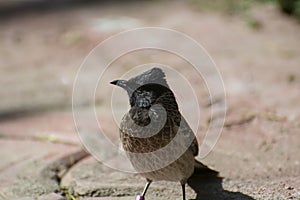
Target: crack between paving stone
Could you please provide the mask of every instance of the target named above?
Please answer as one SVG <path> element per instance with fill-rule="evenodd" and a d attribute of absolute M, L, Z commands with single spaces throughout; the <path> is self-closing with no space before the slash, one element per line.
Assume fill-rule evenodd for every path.
<path fill-rule="evenodd" d="M 59 189 L 53 192 L 58 194 L 69 199 L 68 196 L 66 189 L 61 187 L 61 181 L 65 174 L 77 163 L 88 156 L 89 156 L 89 153 L 82 149 L 79 150 L 62 158 L 61 158 L 48 165 L 47 167 L 42 170 L 41 175 L 43 178 L 47 178 L 51 180 L 55 181 Z"/>
<path fill-rule="evenodd" d="M 227 122 L 225 122 L 224 127 L 225 128 L 230 128 L 234 126 L 237 126 L 249 123 L 253 121 L 255 119 L 256 115 L 257 114 L 251 114 L 240 118 L 239 119 Z"/>
<path fill-rule="evenodd" d="M 74 195 L 70 193 L 69 188 L 62 187 L 61 185 L 61 181 L 63 178 L 69 171 L 72 167 L 85 158 L 91 154 L 88 153 L 82 149 L 59 159 L 51 163 L 46 167 L 42 170 L 41 175 L 42 178 L 54 181 L 57 186 L 57 189 L 53 192 L 59 195 L 66 200 L 77 200 L 78 197 L 106 197 L 112 195 L 110 194 L 114 194 L 114 196 L 129 196 L 137 193 L 140 189 L 140 187 L 138 191 L 132 190 L 132 188 L 127 188 L 125 189 L 126 193 L 121 193 L 115 194 L 115 188 L 111 188 L 99 189 L 93 190 L 85 194 L 77 196 L 78 195 L 72 196 Z"/>

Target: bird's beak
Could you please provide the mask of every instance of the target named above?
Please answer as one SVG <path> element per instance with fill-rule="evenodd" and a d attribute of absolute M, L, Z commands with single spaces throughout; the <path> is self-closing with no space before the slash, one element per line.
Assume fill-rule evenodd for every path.
<path fill-rule="evenodd" d="M 110 84 L 111 84 L 121 87 L 125 89 L 127 89 L 127 81 L 125 80 L 113 80 L 115 81 L 111 81 Z"/>

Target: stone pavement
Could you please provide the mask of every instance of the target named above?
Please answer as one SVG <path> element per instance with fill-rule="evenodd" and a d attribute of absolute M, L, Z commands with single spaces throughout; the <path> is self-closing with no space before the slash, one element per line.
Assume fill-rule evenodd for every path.
<path fill-rule="evenodd" d="M 37 116 L 29 116 L 8 121 L 0 122 L 1 143 L 0 160 L 0 199 L 21 199 L 56 200 L 63 199 L 106 200 L 110 199 L 133 200 L 143 189 L 145 180 L 137 175 L 120 172 L 109 168 L 100 163 L 90 156 L 82 149 L 73 125 L 71 112 L 65 112 L 41 113 Z M 300 184 L 299 173 L 299 164 L 297 158 L 297 148 L 290 148 L 297 145 L 298 136 L 289 132 L 289 139 L 281 135 L 274 137 L 271 142 L 263 136 L 259 139 L 254 137 L 258 141 L 253 140 L 253 132 L 263 125 L 266 129 L 270 122 L 274 127 L 274 122 L 263 116 L 255 114 L 255 119 L 249 120 L 249 116 L 239 115 L 235 113 L 228 116 L 223 135 L 215 149 L 204 161 L 206 163 L 220 171 L 220 175 L 226 178 L 204 178 L 196 175 L 188 182 L 191 187 L 187 187 L 187 198 L 209 199 L 299 199 Z M 181 199 L 181 188 L 179 183 L 159 182 L 152 184 L 147 195 L 147 199 Z M 273 150 L 281 147 L 281 155 L 273 155 Z M 284 145 L 289 142 L 289 148 Z M 287 159 L 284 163 L 279 160 Z"/>

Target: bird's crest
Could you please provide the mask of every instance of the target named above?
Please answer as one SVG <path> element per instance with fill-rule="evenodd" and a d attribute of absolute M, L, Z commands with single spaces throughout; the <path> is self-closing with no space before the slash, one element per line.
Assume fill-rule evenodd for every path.
<path fill-rule="evenodd" d="M 150 84 L 159 84 L 169 88 L 169 87 L 165 78 L 165 73 L 159 68 L 155 67 L 151 69 L 147 71 L 146 71 L 139 75 L 130 79 L 129 82 L 133 82 L 141 86 L 143 85 Z"/>

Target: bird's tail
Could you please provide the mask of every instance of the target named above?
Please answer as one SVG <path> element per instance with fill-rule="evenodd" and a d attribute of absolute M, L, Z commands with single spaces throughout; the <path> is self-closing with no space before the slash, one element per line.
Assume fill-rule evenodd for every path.
<path fill-rule="evenodd" d="M 219 174 L 219 172 L 212 169 L 203 164 L 199 161 L 195 159 L 194 158 L 195 164 L 194 171 L 194 175 L 206 176 L 210 176 L 210 177 L 212 176 L 217 177 Z"/>

